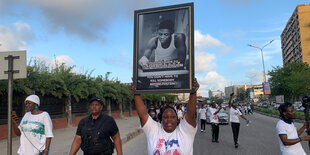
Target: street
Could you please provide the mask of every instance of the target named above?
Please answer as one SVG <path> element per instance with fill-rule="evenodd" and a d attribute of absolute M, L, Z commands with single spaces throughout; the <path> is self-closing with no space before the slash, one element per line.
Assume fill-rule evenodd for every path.
<path fill-rule="evenodd" d="M 233 144 L 233 139 L 231 127 L 230 125 L 221 125 L 220 130 L 219 143 L 211 143 L 211 126 L 209 125 L 206 126 L 206 133 L 201 133 L 199 128 L 196 135 L 194 143 L 194 155 L 219 155 L 229 155 L 234 154 L 247 155 L 251 154 L 252 155 L 272 155 L 281 154 L 277 137 L 275 129 L 276 124 L 279 119 L 266 116 L 260 114 L 254 113 L 254 115 L 245 115 L 251 122 L 249 126 L 245 126 L 245 122 L 242 118 L 241 123 L 239 137 L 239 143 L 240 145 L 238 149 L 235 149 Z M 147 154 L 147 144 L 145 135 L 142 134 L 130 141 L 123 146 L 123 151 L 125 155 Z M 307 154 L 310 154 L 307 142 L 302 142 L 302 145 Z M 301 127 L 302 124 L 298 123 L 294 123 L 297 128 Z"/>

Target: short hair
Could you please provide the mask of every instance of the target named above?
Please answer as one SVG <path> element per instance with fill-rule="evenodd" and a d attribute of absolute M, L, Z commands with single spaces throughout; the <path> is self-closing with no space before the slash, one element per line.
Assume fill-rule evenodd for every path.
<path fill-rule="evenodd" d="M 292 106 L 292 104 L 288 102 L 284 102 L 286 103 L 280 105 L 278 108 L 280 114 L 280 118 L 284 118 L 284 114 L 283 113 L 287 111 L 288 108 Z"/>
<path fill-rule="evenodd" d="M 168 29 L 173 32 L 174 32 L 174 23 L 170 20 L 165 20 L 161 22 L 160 21 L 159 28 L 160 29 Z"/>

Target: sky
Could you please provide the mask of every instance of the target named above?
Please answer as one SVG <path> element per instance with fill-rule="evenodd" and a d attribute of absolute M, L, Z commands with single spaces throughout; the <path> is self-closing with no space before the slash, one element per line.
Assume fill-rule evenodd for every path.
<path fill-rule="evenodd" d="M 263 49 L 266 74 L 275 66 L 282 66 L 281 41 L 280 36 L 287 22 L 298 4 L 310 4 L 309 0 L 195 0 L 189 1 L 183 0 L 88 0 L 0 0 L 0 52 L 27 50 L 27 61 L 35 59 L 43 60 L 52 65 L 56 62 L 65 63 L 69 66 L 75 66 L 74 73 L 89 73 L 93 71 L 91 75 L 95 77 L 111 72 L 110 77 L 125 83 L 131 82 L 131 77 L 133 76 L 134 10 L 151 8 L 185 3 L 194 2 L 194 15 L 195 75 L 200 85 L 199 93 L 206 98 L 209 90 L 224 90 L 225 86 L 247 84 L 260 84 L 263 80 L 263 70 L 262 59 L 260 50 L 247 46 L 250 44 L 260 48 L 272 40 L 275 40 Z"/>

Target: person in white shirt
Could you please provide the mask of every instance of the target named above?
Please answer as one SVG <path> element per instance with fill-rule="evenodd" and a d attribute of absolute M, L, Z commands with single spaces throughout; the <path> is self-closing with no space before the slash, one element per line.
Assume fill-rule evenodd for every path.
<path fill-rule="evenodd" d="M 48 113 L 43 111 L 39 111 L 40 100 L 37 95 L 29 95 L 25 100 L 25 107 L 28 112 L 26 112 L 19 125 L 17 124 L 18 118 L 15 112 L 12 112 L 12 125 L 13 129 L 17 136 L 21 136 L 20 139 L 20 146 L 17 153 L 21 155 L 48 155 L 49 149 L 51 142 L 53 136 L 52 129 L 53 128 L 51 119 Z"/>
<path fill-rule="evenodd" d="M 232 129 L 234 142 L 235 148 L 238 148 L 239 144 L 238 145 L 238 140 L 240 125 L 239 116 L 243 118 L 243 119 L 247 121 L 247 123 L 249 122 L 243 115 L 237 107 L 237 104 L 235 103 L 231 104 L 232 98 L 234 94 L 233 92 L 231 95 L 230 93 L 230 98 L 228 104 L 229 109 L 230 121 Z"/>
<path fill-rule="evenodd" d="M 140 94 L 134 94 L 134 98 L 137 112 L 140 120 L 141 126 L 147 138 L 147 146 L 149 155 L 155 155 L 159 154 L 162 155 L 166 154 L 183 155 L 193 155 L 193 148 L 194 138 L 197 131 L 196 121 L 194 116 L 196 111 L 196 105 L 197 95 L 196 93 L 199 87 L 199 85 L 195 77 L 193 87 L 194 91 L 190 94 L 189 101 L 187 105 L 187 113 L 184 120 L 177 125 L 177 113 L 173 107 L 167 106 L 164 110 L 162 116 L 162 122 L 161 124 L 157 122 L 150 118 L 148 114 Z M 136 87 L 132 82 L 131 89 L 135 93 Z"/>
<path fill-rule="evenodd" d="M 306 155 L 305 151 L 304 151 L 300 142 L 303 141 L 310 141 L 310 136 L 304 136 L 300 137 L 306 128 L 306 123 L 297 131 L 295 126 L 293 122 L 294 114 L 294 107 L 291 103 L 287 102 L 285 103 L 280 105 L 278 109 L 280 114 L 280 119 L 277 124 L 276 127 L 276 131 L 278 136 L 278 140 L 280 145 L 280 149 L 282 153 L 282 155 Z"/>
<path fill-rule="evenodd" d="M 183 119 L 184 115 L 184 111 L 182 109 L 182 104 L 177 105 L 177 108 L 176 108 L 178 120 L 180 123 Z"/>
<path fill-rule="evenodd" d="M 218 140 L 219 136 L 219 119 L 217 115 L 217 114 L 221 109 L 222 108 L 220 102 L 218 105 L 219 108 L 217 108 L 217 106 L 215 102 L 216 101 L 213 101 L 211 107 L 209 107 L 210 114 L 209 118 L 210 116 L 211 127 L 212 127 L 211 131 L 212 135 L 212 142 L 220 143 L 219 142 Z"/>
<path fill-rule="evenodd" d="M 202 104 L 200 109 L 199 110 L 198 114 L 198 118 L 200 118 L 201 126 L 201 132 L 205 132 L 205 126 L 206 122 L 207 114 L 204 104 Z"/>

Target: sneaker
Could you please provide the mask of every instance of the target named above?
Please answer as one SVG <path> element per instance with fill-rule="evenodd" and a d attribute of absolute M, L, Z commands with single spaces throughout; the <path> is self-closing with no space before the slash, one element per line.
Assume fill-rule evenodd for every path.
<path fill-rule="evenodd" d="M 203 130 L 200 131 L 203 132 Z"/>
<path fill-rule="evenodd" d="M 239 144 L 235 144 L 235 148 L 238 148 Z"/>
<path fill-rule="evenodd" d="M 206 130 L 202 131 L 205 133 L 206 133 Z"/>

